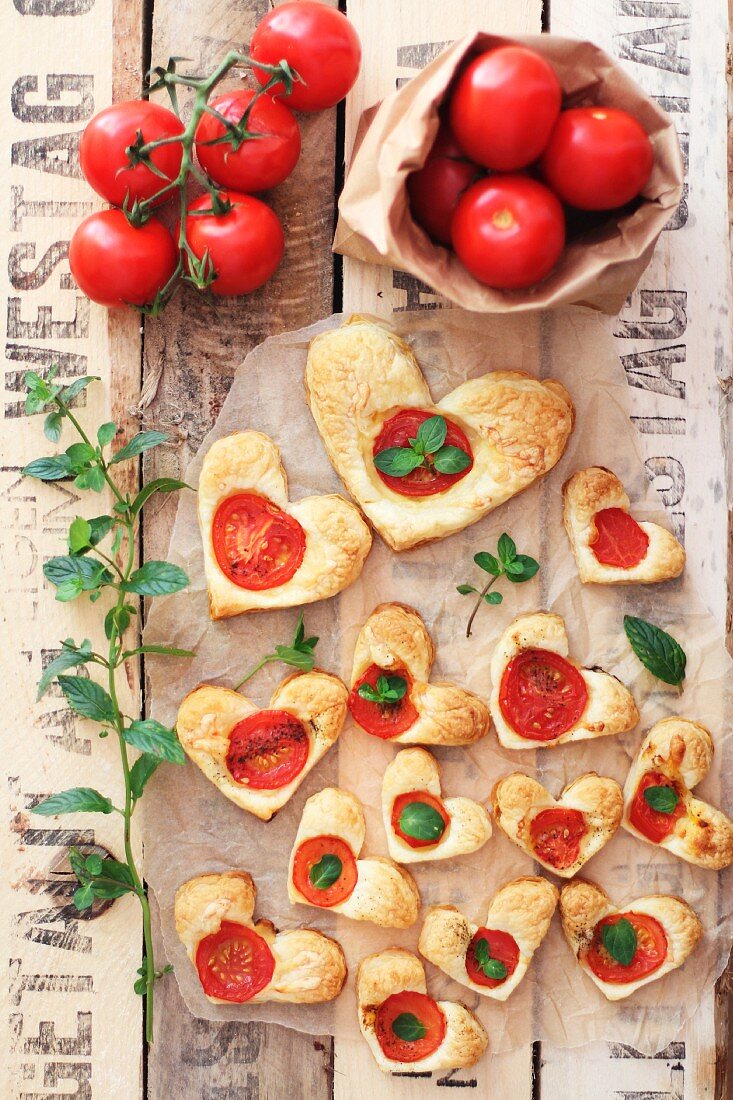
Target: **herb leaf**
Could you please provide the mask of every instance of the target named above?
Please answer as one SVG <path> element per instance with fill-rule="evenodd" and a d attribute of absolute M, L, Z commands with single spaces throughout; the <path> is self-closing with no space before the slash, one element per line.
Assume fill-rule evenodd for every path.
<path fill-rule="evenodd" d="M 507 975 L 508 971 L 506 965 L 499 960 L 491 957 L 489 945 L 488 941 L 484 938 L 480 938 L 474 945 L 474 956 L 478 966 L 486 976 L 495 980 L 503 980 Z"/>
<path fill-rule="evenodd" d="M 482 602 L 495 607 L 503 602 L 503 595 L 499 592 L 489 591 L 503 575 L 514 584 L 525 582 L 535 576 L 540 567 L 538 562 L 530 556 L 517 553 L 515 541 L 505 532 L 498 538 L 497 551 L 498 557 L 486 551 L 480 551 L 474 555 L 474 563 L 486 573 L 490 574 L 490 578 L 480 591 L 470 584 L 457 585 L 457 591 L 461 594 L 475 594 L 477 598 L 467 624 L 466 637 L 470 638 L 473 622 Z"/>
<path fill-rule="evenodd" d="M 314 650 L 319 640 L 317 636 L 305 637 L 304 617 L 301 609 L 298 619 L 294 636 L 291 645 L 277 645 L 274 652 L 265 655 L 245 676 L 235 687 L 237 691 L 265 665 L 277 660 L 303 671 L 311 671 L 315 664 Z"/>
<path fill-rule="evenodd" d="M 645 789 L 643 793 L 644 801 L 654 810 L 661 813 L 669 815 L 674 812 L 680 800 L 679 796 L 675 789 L 666 785 L 653 785 Z"/>
<path fill-rule="evenodd" d="M 156 493 L 168 493 L 185 488 L 192 488 L 188 484 L 183 481 L 176 479 L 163 477 L 154 480 L 145 485 L 132 502 L 131 509 L 132 513 L 137 515 L 145 503 Z"/>
<path fill-rule="evenodd" d="M 416 800 L 405 805 L 399 817 L 399 827 L 402 833 L 419 840 L 434 842 L 439 841 L 446 829 L 446 825 L 440 813 L 433 807 L 424 802 Z"/>
<path fill-rule="evenodd" d="M 507 533 L 503 533 L 498 540 L 498 554 L 501 561 L 504 566 L 514 561 L 517 555 L 516 545 Z"/>
<path fill-rule="evenodd" d="M 447 421 L 440 415 L 435 415 L 423 421 L 418 427 L 415 438 L 410 438 L 406 447 L 391 447 L 377 453 L 373 460 L 376 468 L 387 475 L 395 477 L 404 477 L 420 466 L 433 467 L 439 473 L 450 474 L 462 472 L 470 465 L 472 460 L 470 455 L 457 447 L 445 444 L 447 433 Z"/>
<path fill-rule="evenodd" d="M 414 1042 L 423 1039 L 427 1033 L 427 1028 L 419 1019 L 415 1014 L 408 1012 L 399 1014 L 392 1023 L 392 1030 L 396 1037 L 407 1042 Z"/>
<path fill-rule="evenodd" d="M 111 800 L 92 788 L 86 787 L 78 787 L 55 793 L 32 808 L 33 813 L 45 816 L 78 812 L 97 812 L 105 814 L 111 813 L 114 808 Z"/>
<path fill-rule="evenodd" d="M 309 869 L 309 878 L 311 883 L 316 889 L 323 890 L 327 889 L 337 881 L 342 872 L 342 862 L 336 855 L 327 853 L 315 864 Z"/>
<path fill-rule="evenodd" d="M 540 568 L 539 563 L 534 559 L 526 555 L 517 555 L 514 560 L 505 567 L 508 580 L 514 583 L 522 583 L 534 577 Z"/>
<path fill-rule="evenodd" d="M 169 437 L 167 433 L 158 431 L 145 431 L 137 434 L 109 460 L 109 466 L 134 458 L 159 445 L 168 441 Z"/>
<path fill-rule="evenodd" d="M 479 551 L 474 557 L 474 562 L 483 570 L 495 576 L 499 576 L 502 571 L 502 567 L 496 556 L 484 551 Z"/>
<path fill-rule="evenodd" d="M 432 454 L 439 451 L 443 446 L 447 433 L 447 425 L 445 419 L 439 415 L 435 415 L 422 422 L 418 427 L 416 439 L 425 454 Z"/>
<path fill-rule="evenodd" d="M 36 459 L 27 464 L 22 471 L 23 476 L 29 476 L 44 481 L 49 481 L 67 479 L 73 476 L 74 470 L 73 464 L 66 454 Z"/>
<path fill-rule="evenodd" d="M 374 456 L 374 465 L 382 472 L 390 476 L 399 477 L 404 477 L 423 463 L 423 456 L 410 448 L 387 448 Z"/>
<path fill-rule="evenodd" d="M 366 700 L 378 704 L 389 704 L 398 702 L 405 696 L 407 689 L 407 681 L 400 675 L 380 675 L 377 679 L 376 688 L 367 683 L 360 685 L 357 695 Z"/>
<path fill-rule="evenodd" d="M 133 797 L 136 801 L 141 797 L 145 787 L 162 760 L 160 756 L 145 752 L 134 763 L 130 771 L 130 784 Z"/>
<path fill-rule="evenodd" d="M 81 676 L 61 676 L 56 677 L 69 704 L 74 711 L 82 716 L 106 725 L 114 724 L 116 713 L 113 702 L 109 694 L 96 682 Z"/>
<path fill-rule="evenodd" d="M 496 592 L 488 592 L 483 595 L 484 602 L 490 605 L 500 605 L 503 601 L 503 597 L 502 593 L 494 591 Z"/>
<path fill-rule="evenodd" d="M 456 585 L 456 589 L 461 595 L 472 594 L 478 594 L 478 590 L 474 586 L 467 584 L 462 584 L 457 586 Z"/>
<path fill-rule="evenodd" d="M 668 684 L 680 687 L 684 681 L 686 668 L 686 654 L 677 641 L 669 634 L 657 626 L 642 619 L 626 615 L 623 622 L 625 632 L 632 649 L 643 665 L 658 679 Z"/>
<path fill-rule="evenodd" d="M 129 579 L 122 586 L 123 591 L 151 597 L 177 592 L 186 587 L 189 582 L 187 575 L 180 567 L 165 561 L 148 561 L 138 569 L 134 571 Z"/>
<path fill-rule="evenodd" d="M 182 746 L 174 730 L 151 718 L 133 720 L 128 728 L 123 729 L 123 735 L 126 742 L 142 751 L 171 762 L 181 764 L 185 763 L 185 754 Z"/>
<path fill-rule="evenodd" d="M 84 640 L 78 648 L 70 637 L 62 643 L 62 649 L 60 653 L 45 669 L 38 683 L 36 699 L 40 700 L 56 677 L 61 673 L 73 667 L 81 666 L 87 663 L 92 655 L 91 643 L 88 639 Z"/>
<path fill-rule="evenodd" d="M 439 473 L 448 474 L 452 474 L 461 472 L 467 468 L 471 463 L 471 456 L 467 453 L 459 448 L 451 445 L 446 445 L 436 452 L 433 459 L 435 468 Z"/>
<path fill-rule="evenodd" d="M 604 925 L 602 929 L 602 941 L 603 945 L 612 958 L 624 966 L 630 965 L 635 955 L 637 947 L 637 936 L 633 926 L 628 919 L 622 918 L 615 923 Z"/>

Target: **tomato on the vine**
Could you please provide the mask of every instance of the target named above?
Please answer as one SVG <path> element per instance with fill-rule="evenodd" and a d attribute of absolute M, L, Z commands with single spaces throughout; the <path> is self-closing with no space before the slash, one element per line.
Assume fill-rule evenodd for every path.
<path fill-rule="evenodd" d="M 229 921 L 223 921 L 218 931 L 204 937 L 197 946 L 195 960 L 196 966 L 203 989 L 208 996 L 222 1000 L 240 1003 L 248 1002 L 271 981 L 275 967 L 274 957 L 264 938 L 247 926 Z"/>
<path fill-rule="evenodd" d="M 180 119 L 170 110 L 154 102 L 143 100 L 134 100 L 114 104 L 102 110 L 91 119 L 82 135 L 79 152 L 81 170 L 89 185 L 107 201 L 116 206 L 131 205 L 136 200 L 149 199 L 179 175 L 183 152 L 181 143 L 176 141 L 159 146 L 150 153 L 150 160 L 161 176 L 144 163 L 131 166 L 125 149 L 136 144 L 139 133 L 145 143 L 183 135 L 184 127 Z M 166 201 L 174 195 L 172 190 L 158 202 Z"/>
<path fill-rule="evenodd" d="M 467 158 L 456 142 L 447 124 L 443 123 L 422 167 L 408 176 L 406 183 L 413 219 L 435 239 L 445 245 L 451 246 L 451 224 L 456 205 L 461 195 L 479 175 L 481 171 L 478 166 Z"/>
<path fill-rule="evenodd" d="M 69 262 L 72 274 L 79 288 L 92 300 L 107 307 L 144 306 L 152 303 L 174 274 L 178 261 L 178 253 L 171 234 L 155 217 L 139 228 L 131 226 L 123 211 L 114 209 L 95 212 L 79 224 L 72 237 L 69 249 Z"/>
<path fill-rule="evenodd" d="M 265 94 L 257 97 L 247 119 L 246 130 L 259 136 L 251 139 L 245 138 L 237 148 L 229 140 L 215 144 L 209 144 L 227 133 L 225 125 L 210 113 L 205 113 L 198 124 L 195 135 L 197 158 L 205 172 L 217 185 L 246 193 L 267 190 L 283 182 L 290 174 L 297 163 L 301 149 L 301 139 L 298 124 L 293 114 L 284 103 Z M 254 98 L 255 92 L 249 89 L 237 89 L 222 94 L 211 101 L 210 105 L 219 115 L 238 125 Z"/>
<path fill-rule="evenodd" d="M 263 285 L 272 276 L 279 265 L 284 252 L 284 234 L 278 217 L 264 202 L 252 196 L 240 193 L 221 191 L 220 198 L 231 202 L 231 209 L 223 214 L 213 214 L 211 196 L 205 193 L 189 205 L 186 223 L 186 242 L 199 261 L 203 261 L 206 254 L 215 274 L 210 290 L 217 296 L 237 295 L 251 292 Z"/>

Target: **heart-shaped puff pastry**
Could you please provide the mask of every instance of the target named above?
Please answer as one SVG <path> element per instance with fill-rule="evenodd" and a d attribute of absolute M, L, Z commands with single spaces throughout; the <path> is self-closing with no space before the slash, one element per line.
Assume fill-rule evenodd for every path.
<path fill-rule="evenodd" d="M 464 529 L 547 473 L 560 459 L 572 430 L 574 411 L 568 392 L 556 380 L 539 381 L 520 371 L 497 371 L 467 381 L 435 404 L 420 368 L 408 344 L 384 325 L 356 315 L 340 327 L 315 336 L 309 348 L 305 379 L 308 402 L 332 464 L 349 492 L 391 549 L 401 551 Z M 373 463 L 373 448 L 385 422 L 403 410 L 417 409 L 431 416 L 440 415 L 463 432 L 473 453 L 473 466 L 457 481 L 433 495 L 407 496 L 384 483 Z"/>
<path fill-rule="evenodd" d="M 477 851 L 488 841 L 492 833 L 490 817 L 485 807 L 477 801 L 463 797 L 441 798 L 440 768 L 434 757 L 423 748 L 408 748 L 399 752 L 386 768 L 382 783 L 382 812 L 390 857 L 401 863 L 414 863 L 449 858 Z M 426 836 L 423 824 L 431 834 L 442 828 L 435 842 Z M 418 820 L 421 812 L 430 816 L 428 822 Z M 396 831 L 403 823 L 406 831 Z"/>
<path fill-rule="evenodd" d="M 628 689 L 614 676 L 596 667 L 587 668 L 568 658 L 569 647 L 564 622 L 560 616 L 542 611 L 518 616 L 500 637 L 493 654 L 491 664 L 492 689 L 490 709 L 500 743 L 506 748 L 519 749 L 552 747 L 559 744 L 625 732 L 633 728 L 639 720 L 638 709 Z"/>
<path fill-rule="evenodd" d="M 537 949 L 547 933 L 559 896 L 557 888 L 542 877 L 523 877 L 509 882 L 497 891 L 489 906 L 484 927 L 469 922 L 454 906 L 435 906 L 428 910 L 421 930 L 418 947 L 422 955 L 453 979 L 479 994 L 500 1001 L 506 1000 L 523 978 Z M 485 957 L 495 959 L 503 964 L 506 973 L 500 978 L 492 978 L 477 964 L 475 951 L 480 940 L 485 940 L 488 949 Z"/>
<path fill-rule="evenodd" d="M 358 858 L 365 841 L 366 825 L 361 803 L 352 793 L 338 788 L 326 788 L 307 799 L 298 828 L 288 870 L 288 893 L 291 903 L 324 908 L 355 920 L 368 921 L 383 927 L 407 928 L 416 922 L 420 903 L 419 894 L 412 875 L 391 860 L 383 857 Z"/>
<path fill-rule="evenodd" d="M 694 911 L 683 899 L 668 895 L 651 895 L 637 899 L 623 909 L 614 906 L 604 891 L 596 884 L 578 878 L 561 889 L 560 909 L 565 936 L 578 961 L 608 1000 L 614 1001 L 626 998 L 644 985 L 654 981 L 682 965 L 694 949 L 702 935 L 702 925 Z M 603 928 L 606 923 L 614 923 L 621 918 L 632 924 L 638 944 L 630 964 L 622 964 L 614 959 L 604 945 Z"/>
<path fill-rule="evenodd" d="M 359 965 L 356 980 L 357 1009 L 360 1029 L 380 1069 L 385 1072 L 400 1074 L 423 1074 L 439 1070 L 470 1067 L 480 1059 L 488 1047 L 488 1035 L 475 1015 L 460 1002 L 435 1001 L 428 996 L 424 966 L 417 956 L 405 949 L 391 948 L 365 957 Z M 425 1037 L 417 1042 L 427 1045 L 417 1049 L 419 1043 L 412 1041 L 398 1042 L 391 1026 L 402 1013 L 414 1015 L 427 1030 Z M 428 1053 L 420 1057 L 420 1049 L 428 1049 Z M 380 1041 L 380 1036 L 387 1046 L 387 1052 Z"/>
<path fill-rule="evenodd" d="M 685 566 L 685 551 L 674 535 L 663 527 L 651 522 L 636 522 L 630 515 L 630 501 L 622 483 L 612 472 L 602 467 L 591 467 L 575 473 L 563 486 L 564 522 L 578 569 L 580 580 L 584 583 L 611 584 L 657 583 L 680 576 Z"/>
<path fill-rule="evenodd" d="M 211 617 L 216 620 L 251 611 L 297 606 L 329 598 L 347 587 L 358 577 L 371 545 L 371 533 L 356 508 L 337 494 L 313 496 L 289 503 L 287 481 L 278 446 L 267 436 L 255 431 L 242 431 L 217 440 L 205 456 L 199 479 L 198 506 Z M 259 510 L 254 516 L 252 497 Z"/>
<path fill-rule="evenodd" d="M 615 781 L 592 772 L 582 775 L 565 787 L 558 799 L 553 798 L 542 784 L 521 772 L 515 772 L 501 779 L 493 789 L 491 798 L 495 821 L 509 838 L 530 856 L 550 871 L 562 877 L 570 878 L 611 839 L 618 828 L 622 816 L 623 800 L 621 789 Z"/>
<path fill-rule="evenodd" d="M 368 732 L 398 744 L 463 745 L 477 741 L 488 732 L 490 721 L 489 709 L 482 699 L 458 685 L 449 682 L 429 683 L 429 677 L 435 654 L 433 643 L 422 618 L 414 608 L 396 603 L 378 605 L 364 624 L 357 638 L 353 661 L 349 707 L 357 723 Z M 405 693 L 398 704 L 381 706 L 359 697 L 361 683 L 376 681 L 379 674 L 398 677 L 407 685 Z"/>
<path fill-rule="evenodd" d="M 636 837 L 664 848 L 687 861 L 712 870 L 720 870 L 733 863 L 733 821 L 720 810 L 693 796 L 691 789 L 703 780 L 712 763 L 714 749 L 710 732 L 699 723 L 676 717 L 667 717 L 652 727 L 633 761 L 625 784 L 623 826 Z"/>
<path fill-rule="evenodd" d="M 262 1003 L 268 1001 L 302 1003 L 317 1003 L 333 1000 L 341 991 L 347 972 L 343 950 L 336 941 L 315 930 L 302 929 L 277 932 L 270 921 L 252 922 L 257 888 L 247 872 L 227 872 L 203 875 L 189 880 L 178 889 L 175 899 L 175 920 L 177 933 L 200 977 L 225 996 L 205 995 L 213 1003 Z M 251 965 L 250 974 L 255 984 L 237 989 L 238 968 L 247 960 L 257 959 L 258 969 Z M 222 968 L 229 959 L 231 972 L 222 974 Z"/>
<path fill-rule="evenodd" d="M 347 694 L 345 685 L 336 677 L 319 669 L 285 678 L 276 689 L 266 710 L 261 710 L 245 696 L 233 690 L 213 685 L 202 685 L 187 695 L 179 708 L 176 729 L 184 750 L 205 775 L 232 802 L 267 822 L 291 798 L 306 776 L 338 738 L 346 716 Z M 272 777 L 268 781 L 267 766 L 272 767 Z"/>

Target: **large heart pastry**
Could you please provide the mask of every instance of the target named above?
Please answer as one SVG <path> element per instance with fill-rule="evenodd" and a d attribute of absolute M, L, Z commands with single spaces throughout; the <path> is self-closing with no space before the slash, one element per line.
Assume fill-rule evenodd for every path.
<path fill-rule="evenodd" d="M 540 381 L 517 371 L 497 371 L 467 381 L 435 403 L 410 347 L 385 326 L 356 315 L 338 329 L 326 331 L 311 341 L 305 375 L 307 399 L 330 459 L 344 485 L 388 545 L 397 552 L 463 530 L 550 471 L 562 455 L 572 429 L 574 412 L 570 397 L 562 385 L 552 380 Z"/>

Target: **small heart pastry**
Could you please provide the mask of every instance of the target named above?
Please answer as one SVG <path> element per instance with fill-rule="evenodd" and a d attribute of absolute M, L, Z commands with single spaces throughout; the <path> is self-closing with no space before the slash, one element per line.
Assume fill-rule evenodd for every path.
<path fill-rule="evenodd" d="M 424 622 L 416 610 L 402 604 L 388 603 L 377 606 L 360 631 L 354 652 L 349 709 L 356 723 L 369 734 L 401 744 L 464 745 L 477 741 L 487 733 L 490 723 L 489 707 L 479 697 L 455 684 L 446 682 L 428 683 L 436 651 Z"/>
<path fill-rule="evenodd" d="M 582 583 L 613 584 L 657 583 L 680 576 L 685 564 L 685 551 L 674 535 L 663 527 L 651 522 L 637 522 L 630 514 L 630 501 L 622 483 L 612 472 L 602 467 L 591 467 L 575 473 L 563 486 L 564 521 Z"/>
<path fill-rule="evenodd" d="M 479 850 L 492 835 L 490 816 L 484 806 L 470 798 L 456 797 L 443 800 L 441 794 L 440 769 L 434 757 L 423 748 L 408 748 L 399 752 L 386 768 L 382 783 L 382 812 L 390 857 L 402 864 L 449 858 Z"/>
<path fill-rule="evenodd" d="M 367 956 L 359 965 L 356 981 L 357 1007 L 360 1029 L 381 1071 L 396 1074 L 425 1074 L 438 1070 L 470 1067 L 480 1059 L 488 1047 L 488 1036 L 480 1022 L 461 1002 L 437 1001 L 428 995 L 424 967 L 416 955 L 406 949 L 393 948 Z"/>
<path fill-rule="evenodd" d="M 490 709 L 500 743 L 508 749 L 538 748 L 625 732 L 633 728 L 640 718 L 637 707 L 628 689 L 615 677 L 596 667 L 587 668 L 568 658 L 569 647 L 564 622 L 560 616 L 541 611 L 518 616 L 501 636 L 494 651 L 491 663 L 492 689 Z"/>
<path fill-rule="evenodd" d="M 523 773 L 515 772 L 501 779 L 494 787 L 491 798 L 494 815 L 497 823 L 508 837 L 532 858 L 557 875 L 570 878 L 611 839 L 618 828 L 623 810 L 623 798 L 620 786 L 615 781 L 592 772 L 582 775 L 565 787 L 558 799 L 553 798 L 542 784 Z"/>
<path fill-rule="evenodd" d="M 427 912 L 420 935 L 418 949 L 422 955 L 453 979 L 481 995 L 500 1001 L 506 1000 L 523 978 L 537 949 L 547 933 L 559 896 L 557 888 L 541 877 L 523 877 L 505 884 L 495 895 L 490 904 L 484 926 L 478 926 L 467 920 L 459 910 L 450 905 L 431 907 Z"/>
<path fill-rule="evenodd" d="M 203 875 L 189 880 L 177 890 L 175 900 L 176 930 L 197 972 L 207 999 L 213 1003 L 261 1003 L 269 1001 L 301 1003 L 318 1003 L 333 1000 L 341 992 L 347 972 L 344 953 L 336 941 L 315 930 L 302 929 L 277 932 L 270 921 L 252 922 L 257 888 L 247 872 L 227 872 Z"/>
<path fill-rule="evenodd" d="M 318 670 L 286 677 L 276 689 L 267 709 L 261 710 L 245 696 L 233 690 L 213 685 L 202 685 L 186 696 L 179 709 L 176 727 L 183 749 L 208 779 L 231 801 L 266 822 L 290 799 L 307 775 L 339 737 L 347 711 L 347 690 L 337 676 Z"/>
<path fill-rule="evenodd" d="M 355 920 L 371 922 L 383 927 L 406 928 L 416 922 L 420 903 L 419 893 L 411 875 L 391 860 L 383 857 L 358 858 L 365 841 L 366 825 L 361 803 L 352 793 L 338 788 L 326 788 L 309 798 L 305 804 L 290 859 L 288 875 L 288 895 L 292 904 L 303 904 L 330 910 Z"/>
<path fill-rule="evenodd" d="M 680 897 L 658 894 L 637 899 L 623 909 L 616 908 L 600 886 L 577 878 L 563 888 L 560 897 L 560 908 L 565 936 L 579 963 L 608 1000 L 615 1001 L 625 998 L 683 964 L 702 936 L 702 925 L 692 908 Z"/>
<path fill-rule="evenodd" d="M 624 811 L 622 825 L 634 836 L 663 848 L 693 864 L 719 871 L 733 863 L 733 822 L 720 810 L 693 795 L 691 789 L 703 780 L 712 763 L 714 748 L 710 732 L 699 723 L 676 717 L 667 717 L 652 727 L 633 760 L 624 788 Z"/>
<path fill-rule="evenodd" d="M 540 381 L 517 371 L 497 371 L 465 382 L 435 404 L 410 346 L 384 325 L 356 315 L 338 329 L 323 332 L 310 343 L 305 377 L 307 400 L 330 459 L 343 484 L 388 545 L 397 552 L 452 534 L 475 522 L 546 474 L 561 458 L 573 426 L 574 409 L 567 391 L 555 380 Z"/>
<path fill-rule="evenodd" d="M 267 436 L 255 431 L 242 431 L 217 440 L 205 456 L 199 478 L 198 511 L 203 543 L 204 563 L 212 619 L 220 619 L 251 611 L 297 606 L 331 597 L 351 584 L 358 577 L 371 545 L 371 534 L 357 509 L 337 494 L 313 496 L 289 503 L 287 481 L 277 445 Z"/>

